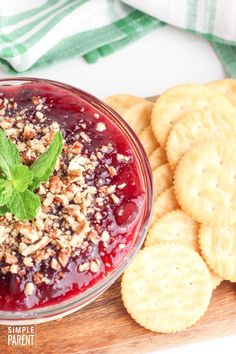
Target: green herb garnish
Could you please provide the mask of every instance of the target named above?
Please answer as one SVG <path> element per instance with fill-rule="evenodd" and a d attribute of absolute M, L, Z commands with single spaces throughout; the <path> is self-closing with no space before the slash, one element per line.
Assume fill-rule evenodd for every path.
<path fill-rule="evenodd" d="M 43 182 L 47 182 L 54 169 L 57 160 L 61 153 L 63 145 L 63 139 L 62 135 L 59 131 L 55 136 L 50 146 L 47 151 L 40 156 L 32 165 L 30 169 L 30 170 L 33 174 L 33 181 L 30 188 L 32 190 L 36 189 Z"/>
<path fill-rule="evenodd" d="M 16 145 L 8 139 L 6 135 L 2 129 L 0 129 L 0 215 L 3 215 L 8 212 L 12 213 L 20 220 L 33 220 L 36 216 L 37 210 L 40 205 L 40 200 L 37 194 L 33 192 L 43 182 L 47 182 L 55 167 L 57 160 L 61 153 L 63 145 L 63 140 L 61 132 L 57 132 L 51 144 L 45 153 L 38 157 L 31 167 L 22 164 L 19 152 Z"/>

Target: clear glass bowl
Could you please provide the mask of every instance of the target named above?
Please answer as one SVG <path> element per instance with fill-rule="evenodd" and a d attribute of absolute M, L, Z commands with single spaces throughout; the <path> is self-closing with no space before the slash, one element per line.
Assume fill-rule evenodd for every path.
<path fill-rule="evenodd" d="M 57 304 L 46 306 L 39 308 L 22 311 L 0 311 L 0 324 L 12 325 L 33 324 L 41 323 L 61 318 L 74 312 L 87 305 L 94 300 L 114 283 L 121 274 L 122 274 L 143 244 L 148 229 L 153 203 L 153 187 L 152 174 L 148 159 L 142 146 L 136 135 L 123 119 L 113 110 L 103 102 L 91 95 L 81 90 L 66 84 L 54 81 L 42 79 L 21 77 L 16 79 L 8 79 L 0 80 L 0 86 L 7 86 L 23 85 L 30 82 L 37 83 L 41 83 L 45 82 L 67 90 L 74 93 L 102 113 L 119 127 L 128 140 L 131 146 L 139 168 L 141 177 L 145 192 L 145 205 L 143 214 L 134 238 L 132 246 L 128 253 L 118 266 L 105 278 L 93 286 L 82 293 L 74 296 Z"/>

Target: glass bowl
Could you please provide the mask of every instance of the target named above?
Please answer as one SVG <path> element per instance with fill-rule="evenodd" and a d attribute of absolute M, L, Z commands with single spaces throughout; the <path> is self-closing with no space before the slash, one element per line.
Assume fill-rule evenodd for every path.
<path fill-rule="evenodd" d="M 58 87 L 77 95 L 85 101 L 89 105 L 95 108 L 101 113 L 105 114 L 107 118 L 114 122 L 119 129 L 123 132 L 130 144 L 137 162 L 139 168 L 141 181 L 143 185 L 145 193 L 144 211 L 133 239 L 132 245 L 126 256 L 122 260 L 116 268 L 112 271 L 106 277 L 90 288 L 79 294 L 60 302 L 60 303 L 22 311 L 0 311 L 0 324 L 10 325 L 37 324 L 61 318 L 74 312 L 87 305 L 94 300 L 114 283 L 117 279 L 124 271 L 142 246 L 144 240 L 148 229 L 153 203 L 153 189 L 152 172 L 145 152 L 139 140 L 133 131 L 121 117 L 112 109 L 103 102 L 91 95 L 81 90 L 66 84 L 54 81 L 43 79 L 21 77 L 16 79 L 6 79 L 0 80 L 0 86 L 18 86 L 27 83 L 47 83 Z"/>

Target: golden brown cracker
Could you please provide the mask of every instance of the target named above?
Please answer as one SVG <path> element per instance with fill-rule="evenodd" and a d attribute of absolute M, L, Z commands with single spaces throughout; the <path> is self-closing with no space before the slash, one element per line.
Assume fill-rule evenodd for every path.
<path fill-rule="evenodd" d="M 219 285 L 220 285 L 223 280 L 223 278 L 212 271 L 210 270 L 211 277 L 212 281 L 212 286 L 214 291 Z"/>
<path fill-rule="evenodd" d="M 200 229 L 199 236 L 199 242 L 202 254 L 205 260 L 209 266 L 216 274 L 220 275 L 223 279 L 228 280 L 232 282 L 236 282 L 236 223 L 231 225 L 219 226 L 202 225 Z"/>
<path fill-rule="evenodd" d="M 154 104 L 152 102 L 146 101 L 135 105 L 130 108 L 124 112 L 122 117 L 129 125 L 134 131 L 137 135 L 141 133 L 146 127 L 150 125 L 151 121 L 151 115 L 152 109 Z"/>
<path fill-rule="evenodd" d="M 175 168 L 182 156 L 193 146 L 209 139 L 226 139 L 236 135 L 236 115 L 230 115 L 216 109 L 205 108 L 205 109 L 195 111 L 185 114 L 173 127 L 168 137 L 166 148 L 168 160 L 172 168 Z"/>
<path fill-rule="evenodd" d="M 182 208 L 198 222 L 210 224 L 231 224 L 235 222 L 236 218 L 236 156 L 235 152 L 236 148 L 236 139 L 232 138 L 227 140 L 210 140 L 195 146 L 186 153 L 181 160 L 176 169 L 175 176 L 175 190 L 178 201 Z"/>
<path fill-rule="evenodd" d="M 151 246 L 157 244 L 161 242 L 172 242 L 185 245 L 196 251 L 200 250 L 199 249 L 198 242 L 198 234 L 199 224 L 195 221 L 187 214 L 183 210 L 177 209 L 166 214 L 161 218 L 155 221 L 152 225 L 149 231 L 146 239 L 145 246 Z"/>
<path fill-rule="evenodd" d="M 214 89 L 220 93 L 225 95 L 230 101 L 235 108 L 236 108 L 236 80 L 234 79 L 226 79 L 222 80 L 218 80 L 208 83 L 209 86 Z"/>
<path fill-rule="evenodd" d="M 127 110 L 133 106 L 146 101 L 144 98 L 132 95 L 126 94 L 117 94 L 115 95 L 109 96 L 103 99 L 104 102 L 111 107 L 122 116 L 126 110 Z"/>
<path fill-rule="evenodd" d="M 153 171 L 154 191 L 154 200 L 164 191 L 168 188 L 170 188 L 173 184 L 173 172 L 168 163 L 163 165 L 162 165 L 157 168 Z"/>
<path fill-rule="evenodd" d="M 174 190 L 174 187 L 172 186 L 161 193 L 155 201 L 154 203 L 153 210 L 152 220 L 152 224 L 159 218 L 166 214 L 167 213 L 176 209 L 179 208 L 179 205 L 176 198 Z"/>
<path fill-rule="evenodd" d="M 200 319 L 207 309 L 211 298 L 212 290 L 212 285 L 209 271 L 205 263 L 198 253 L 189 248 L 182 245 L 172 244 L 167 243 L 148 247 L 140 251 L 132 263 L 125 272 L 122 279 L 121 289 L 124 305 L 131 317 L 142 326 L 153 331 L 165 333 L 174 333 L 190 327 Z"/>
<path fill-rule="evenodd" d="M 167 163 L 167 158 L 165 150 L 161 147 L 159 147 L 153 151 L 149 157 L 149 159 L 150 165 L 152 170 L 154 170 L 158 167 L 162 165 Z"/>
<path fill-rule="evenodd" d="M 155 149 L 158 148 L 159 144 L 158 144 L 156 139 L 153 133 L 151 126 L 150 125 L 144 129 L 138 137 L 142 144 L 147 155 L 148 156 L 150 156 Z"/>
<path fill-rule="evenodd" d="M 218 109 L 219 112 L 224 112 L 229 115 L 234 115 L 234 109 L 231 103 L 226 97 L 210 87 L 205 85 L 195 84 L 184 84 L 172 88 L 168 90 L 159 97 L 154 105 L 151 119 L 153 132 L 156 138 L 162 147 L 165 147 L 168 135 L 175 124 L 185 113 L 204 108 L 213 108 Z"/>

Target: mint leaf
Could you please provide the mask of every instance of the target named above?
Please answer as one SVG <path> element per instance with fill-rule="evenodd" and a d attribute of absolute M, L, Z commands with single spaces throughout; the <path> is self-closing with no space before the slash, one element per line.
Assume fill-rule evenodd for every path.
<path fill-rule="evenodd" d="M 31 185 L 30 184 L 30 189 L 33 190 L 37 188 L 42 182 L 47 182 L 50 176 L 53 172 L 57 160 L 61 153 L 63 145 L 63 138 L 61 132 L 57 132 L 51 144 L 47 150 L 47 151 L 42 154 L 33 164 L 30 169 L 33 174 L 33 181 Z"/>
<path fill-rule="evenodd" d="M 7 206 L 5 204 L 4 206 L 0 206 L 0 216 L 5 215 L 8 211 L 9 213 L 9 210 Z"/>
<path fill-rule="evenodd" d="M 7 205 L 7 206 L 12 214 L 13 213 L 18 219 L 22 221 L 25 220 L 31 220 L 35 218 L 37 213 L 37 209 L 39 208 L 40 204 L 40 200 L 38 196 L 32 192 L 28 190 L 25 190 L 25 191 L 21 193 L 13 189 L 12 195 L 10 200 Z"/>
<path fill-rule="evenodd" d="M 7 137 L 5 133 L 1 128 L 0 130 L 0 168 L 1 170 L 7 178 L 11 178 L 11 169 L 12 169 L 14 165 L 21 164 L 21 161 L 20 154 L 15 144 L 10 141 Z"/>
<path fill-rule="evenodd" d="M 11 171 L 11 176 L 12 174 L 11 181 L 12 183 L 14 188 L 19 192 L 24 192 L 32 182 L 33 176 L 33 175 L 28 166 L 22 165 L 17 165 L 13 167 Z"/>
<path fill-rule="evenodd" d="M 11 182 L 8 181 L 4 179 L 0 179 L 0 206 L 7 204 L 11 197 L 13 189 L 12 186 Z"/>
<path fill-rule="evenodd" d="M 22 164 L 20 154 L 17 148 L 17 146 L 10 141 L 2 129 L 0 129 L 0 216 L 10 212 L 16 216 L 20 220 L 31 220 L 35 218 L 40 204 L 40 199 L 32 190 L 38 187 L 41 182 L 47 182 L 54 169 L 57 160 L 61 153 L 63 145 L 63 138 L 60 132 L 57 133 L 47 151 L 36 160 L 30 168 Z"/>

